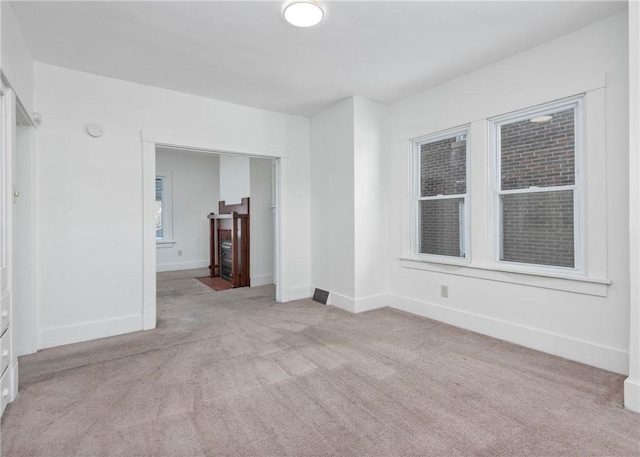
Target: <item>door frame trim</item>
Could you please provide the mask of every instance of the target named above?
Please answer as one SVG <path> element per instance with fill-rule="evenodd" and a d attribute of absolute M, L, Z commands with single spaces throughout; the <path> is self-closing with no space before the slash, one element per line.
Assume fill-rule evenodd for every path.
<path fill-rule="evenodd" d="M 281 151 L 262 146 L 209 138 L 196 138 L 157 132 L 141 131 L 142 149 L 142 179 L 143 225 L 142 235 L 143 241 L 143 277 L 142 304 L 143 330 L 153 329 L 156 325 L 156 252 L 155 229 L 155 189 L 156 159 L 155 154 L 157 146 L 185 151 L 193 151 L 224 155 L 232 155 L 252 158 L 273 159 L 276 163 L 276 223 L 275 232 L 276 242 L 274 247 L 276 287 L 276 302 L 288 301 L 282 292 L 288 290 L 286 282 L 287 275 L 283 274 L 283 255 L 285 224 L 285 211 L 283 198 L 286 169 L 286 160 Z"/>

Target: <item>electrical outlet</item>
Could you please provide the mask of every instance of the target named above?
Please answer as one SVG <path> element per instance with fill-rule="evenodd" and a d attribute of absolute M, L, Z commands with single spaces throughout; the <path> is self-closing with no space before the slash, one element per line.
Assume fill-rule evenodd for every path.
<path fill-rule="evenodd" d="M 448 298 L 448 286 L 444 285 L 441 285 L 441 296 L 447 298 Z"/>
<path fill-rule="evenodd" d="M 178 250 L 177 254 L 178 256 L 182 256 L 183 254 L 182 250 Z"/>

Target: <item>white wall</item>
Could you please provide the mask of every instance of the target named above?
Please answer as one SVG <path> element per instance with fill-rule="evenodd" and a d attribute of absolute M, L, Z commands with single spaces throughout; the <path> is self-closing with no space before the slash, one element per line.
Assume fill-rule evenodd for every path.
<path fill-rule="evenodd" d="M 640 2 L 629 2 L 629 126 L 630 130 L 629 141 L 629 169 L 630 203 L 629 207 L 630 227 L 630 312 L 630 357 L 629 376 L 625 382 L 625 407 L 640 412 L 640 88 L 638 82 L 640 78 Z"/>
<path fill-rule="evenodd" d="M 217 212 L 219 197 L 219 155 L 204 153 L 201 154 L 158 148 L 156 152 L 156 174 L 162 176 L 171 176 L 172 184 L 172 203 L 173 245 L 165 246 L 159 245 L 156 253 L 157 271 L 168 271 L 204 268 L 209 265 L 209 221 L 206 216 L 212 212 Z"/>
<path fill-rule="evenodd" d="M 312 285 L 331 292 L 328 303 L 353 312 L 358 312 L 386 306 L 387 278 L 387 259 L 384 254 L 387 249 L 387 186 L 385 155 L 388 124 L 388 110 L 386 106 L 353 96 L 341 102 L 315 116 L 312 120 Z"/>
<path fill-rule="evenodd" d="M 31 115 L 33 111 L 33 93 L 34 75 L 33 64 L 30 53 L 26 44 L 14 13 L 12 3 L 3 0 L 0 5 L 2 11 L 1 18 L 1 57 L 0 66 L 3 73 L 28 113 Z"/>
<path fill-rule="evenodd" d="M 275 208 L 272 208 L 272 183 L 273 161 L 265 159 L 251 158 L 250 164 L 250 274 L 252 287 L 274 283 L 274 239 Z"/>
<path fill-rule="evenodd" d="M 391 105 L 390 192 L 389 217 L 390 305 L 398 308 L 617 372 L 626 373 L 628 369 L 629 316 L 628 235 L 628 130 L 627 17 L 621 14 Z M 584 91 L 595 81 L 603 81 L 606 73 L 606 90 L 595 91 L 595 102 L 585 108 L 588 120 L 600 116 L 603 122 L 590 122 L 595 128 L 587 133 L 587 176 L 603 175 L 605 180 L 589 182 L 589 223 L 596 229 L 588 234 L 589 260 L 602 259 L 591 264 L 590 275 L 597 273 L 593 283 L 494 272 L 485 270 L 488 247 L 487 217 L 486 118 Z M 424 265 L 403 261 L 409 236 L 409 189 L 408 142 L 400 140 L 467 124 L 472 123 L 471 193 L 472 258 L 478 252 L 479 269 L 432 264 Z M 440 297 L 440 285 L 449 285 L 449 298 Z M 607 278 L 613 282 L 609 287 L 596 280 Z"/>
<path fill-rule="evenodd" d="M 312 286 L 332 292 L 330 299 L 332 304 L 348 309 L 353 308 L 353 301 L 355 294 L 354 200 L 354 101 L 351 97 L 318 114 L 311 121 L 311 220 Z"/>
<path fill-rule="evenodd" d="M 39 347 L 46 347 L 142 329 L 143 287 L 143 207 L 141 131 L 161 132 L 187 138 L 213 138 L 221 142 L 249 144 L 256 150 L 279 151 L 285 172 L 282 184 L 285 223 L 283 229 L 283 276 L 284 280 L 283 301 L 309 295 L 310 273 L 309 206 L 309 120 L 304 118 L 275 113 L 41 64 L 35 64 L 35 107 L 42 115 L 42 123 L 37 135 L 37 266 L 37 292 Z M 104 135 L 100 138 L 92 138 L 84 131 L 89 122 L 103 125 Z"/>
<path fill-rule="evenodd" d="M 388 119 L 388 107 L 357 97 L 354 100 L 354 197 L 355 267 L 355 312 L 386 306 L 388 267 L 388 258 L 384 255 L 388 248 L 387 215 L 387 185 L 388 179 L 386 162 Z"/>
<path fill-rule="evenodd" d="M 220 158 L 220 200 L 228 204 L 240 204 L 243 197 L 249 197 L 250 193 L 250 158 L 228 155 L 222 155 Z"/>

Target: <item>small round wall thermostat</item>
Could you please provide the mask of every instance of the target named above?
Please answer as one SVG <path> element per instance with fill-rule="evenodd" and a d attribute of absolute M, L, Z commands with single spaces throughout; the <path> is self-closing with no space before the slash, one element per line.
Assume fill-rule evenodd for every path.
<path fill-rule="evenodd" d="M 89 124 L 87 127 L 87 131 L 90 136 L 95 137 L 99 137 L 103 135 L 103 131 L 102 127 L 96 124 Z"/>

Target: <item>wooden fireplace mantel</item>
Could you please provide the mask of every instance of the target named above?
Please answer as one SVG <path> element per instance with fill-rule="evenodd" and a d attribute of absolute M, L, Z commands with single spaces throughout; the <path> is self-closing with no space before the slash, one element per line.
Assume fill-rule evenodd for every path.
<path fill-rule="evenodd" d="M 225 201 L 219 201 L 219 214 L 211 213 L 207 216 L 210 221 L 210 277 L 220 277 L 231 282 L 233 287 L 250 286 L 250 266 L 249 262 L 250 246 L 250 214 L 249 197 L 244 197 L 239 204 L 227 205 Z"/>

